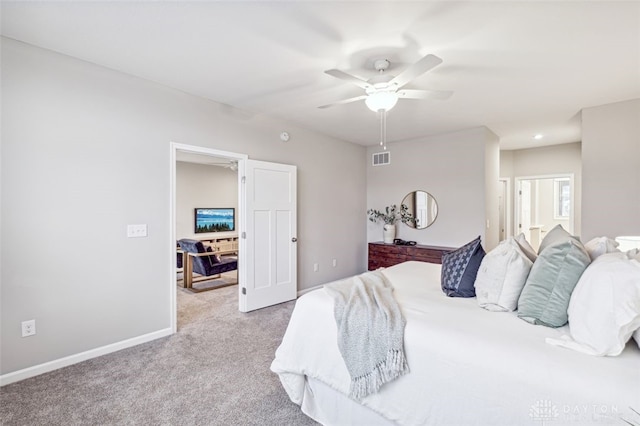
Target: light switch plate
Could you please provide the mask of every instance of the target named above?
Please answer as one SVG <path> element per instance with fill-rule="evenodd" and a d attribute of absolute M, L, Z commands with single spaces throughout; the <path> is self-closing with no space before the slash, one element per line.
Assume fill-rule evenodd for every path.
<path fill-rule="evenodd" d="M 127 228 L 127 236 L 128 238 L 132 238 L 147 237 L 147 225 L 145 224 L 134 224 L 132 225 L 128 225 Z"/>

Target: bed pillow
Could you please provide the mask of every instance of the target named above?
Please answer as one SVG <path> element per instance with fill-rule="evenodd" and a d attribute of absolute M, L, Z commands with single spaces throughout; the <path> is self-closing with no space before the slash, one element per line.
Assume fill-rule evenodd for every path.
<path fill-rule="evenodd" d="M 600 255 L 585 271 L 574 290 L 568 309 L 570 337 L 559 340 L 549 338 L 549 343 L 555 344 L 593 355 L 604 356 L 615 356 L 621 353 L 634 332 L 640 327 L 640 263 L 627 258 L 623 252 Z"/>
<path fill-rule="evenodd" d="M 476 277 L 475 288 L 479 306 L 491 311 L 514 311 L 517 306 L 518 299 L 524 286 L 533 263 L 523 251 L 514 237 L 510 237 L 500 243 L 497 247 L 486 254 L 482 261 Z"/>
<path fill-rule="evenodd" d="M 585 244 L 585 248 L 591 259 L 593 261 L 598 257 L 604 254 L 608 253 L 619 252 L 617 248 L 619 245 L 619 243 L 613 239 L 608 238 L 603 236 L 594 238 Z"/>
<path fill-rule="evenodd" d="M 546 236 L 542 240 L 538 249 L 538 255 L 547 247 L 556 243 L 565 241 L 568 239 L 572 239 L 580 243 L 580 238 L 573 236 L 568 232 L 559 224 L 558 224 L 548 232 Z"/>
<path fill-rule="evenodd" d="M 551 236 L 539 253 L 538 257 L 532 267 L 518 302 L 518 317 L 530 323 L 552 327 L 560 327 L 566 324 L 568 320 L 567 311 L 571 295 L 581 275 L 590 263 L 590 258 L 580 241 L 567 233 L 560 226 L 560 230 L 552 234 L 553 230 L 543 239 L 543 243 Z"/>
<path fill-rule="evenodd" d="M 535 262 L 537 255 L 536 251 L 532 247 L 526 239 L 524 233 L 520 233 L 515 239 L 523 253 L 532 261 L 530 262 Z"/>
<path fill-rule="evenodd" d="M 454 251 L 443 254 L 442 259 L 441 286 L 446 295 L 452 297 L 475 297 L 475 292 L 474 284 L 478 269 L 485 254 L 485 252 L 481 245 L 481 236 Z"/>
<path fill-rule="evenodd" d="M 627 257 L 631 260 L 635 260 L 639 262 L 640 262 L 640 249 L 636 248 L 634 249 L 632 249 L 626 252 Z"/>
<path fill-rule="evenodd" d="M 632 249 L 626 252 L 627 256 L 630 260 L 635 260 L 640 266 L 640 249 L 636 248 L 637 249 Z M 640 328 L 638 328 L 633 334 L 633 338 L 640 349 Z"/>

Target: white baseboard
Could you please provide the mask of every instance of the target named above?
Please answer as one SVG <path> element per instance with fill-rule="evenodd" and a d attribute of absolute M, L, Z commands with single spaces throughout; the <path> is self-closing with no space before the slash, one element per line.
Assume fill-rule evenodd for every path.
<path fill-rule="evenodd" d="M 84 361 L 144 343 L 171 335 L 174 331 L 170 328 L 160 330 L 104 346 L 41 364 L 6 374 L 0 376 L 0 386 L 2 386 L 32 377 L 61 368 Z"/>
<path fill-rule="evenodd" d="M 320 284 L 322 285 L 317 285 L 313 287 L 306 289 L 301 290 L 297 292 L 297 297 L 299 297 L 306 293 L 324 287 L 324 284 Z"/>

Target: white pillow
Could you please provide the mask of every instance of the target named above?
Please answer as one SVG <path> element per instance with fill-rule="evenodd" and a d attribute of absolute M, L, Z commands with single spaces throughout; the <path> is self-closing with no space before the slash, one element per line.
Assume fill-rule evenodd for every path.
<path fill-rule="evenodd" d="M 619 355 L 632 335 L 640 326 L 640 262 L 628 259 L 625 253 L 610 253 L 599 256 L 583 273 L 571 296 L 568 310 L 570 337 L 561 340 L 547 339 L 548 343 L 566 347 L 588 354 L 602 356 L 606 355 L 613 356 Z"/>
<path fill-rule="evenodd" d="M 523 252 L 515 238 L 509 237 L 484 256 L 476 277 L 475 286 L 476 294 L 479 306 L 491 311 L 512 311 L 516 309 L 517 303 L 533 263 Z"/>
<path fill-rule="evenodd" d="M 526 239 L 524 233 L 520 233 L 515 239 L 523 253 L 534 263 L 537 258 L 537 253 L 532 247 Z"/>
<path fill-rule="evenodd" d="M 628 258 L 637 262 L 640 262 L 640 249 L 636 248 L 637 249 L 632 249 L 626 252 Z M 633 334 L 633 338 L 640 349 L 640 328 L 638 328 Z"/>
<path fill-rule="evenodd" d="M 632 249 L 626 252 L 627 257 L 631 260 L 635 260 L 639 262 L 640 262 L 640 249 L 638 248 L 634 248 L 636 249 Z"/>
<path fill-rule="evenodd" d="M 619 243 L 613 239 L 604 236 L 594 238 L 585 244 L 584 246 L 592 261 L 593 261 L 598 257 L 606 253 L 620 252 L 617 248 L 619 245 Z"/>

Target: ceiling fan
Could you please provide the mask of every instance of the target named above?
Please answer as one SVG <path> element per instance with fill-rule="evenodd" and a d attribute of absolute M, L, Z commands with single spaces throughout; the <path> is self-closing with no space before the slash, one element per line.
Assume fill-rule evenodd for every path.
<path fill-rule="evenodd" d="M 442 59 L 432 54 L 428 54 L 396 76 L 385 73 L 391 64 L 388 59 L 379 59 L 374 62 L 374 67 L 379 73 L 367 81 L 337 69 L 326 70 L 325 73 L 332 76 L 352 83 L 365 90 L 366 94 L 318 107 L 325 108 L 345 104 L 365 99 L 366 106 L 374 112 L 391 110 L 400 98 L 407 99 L 447 99 L 452 95 L 453 91 L 403 89 L 403 87 L 417 77 L 430 70 L 442 63 Z"/>
<path fill-rule="evenodd" d="M 207 163 L 210 165 L 214 165 L 219 166 L 230 169 L 230 170 L 234 172 L 238 170 L 238 161 L 236 160 L 230 160 L 230 161 L 218 163 Z"/>

